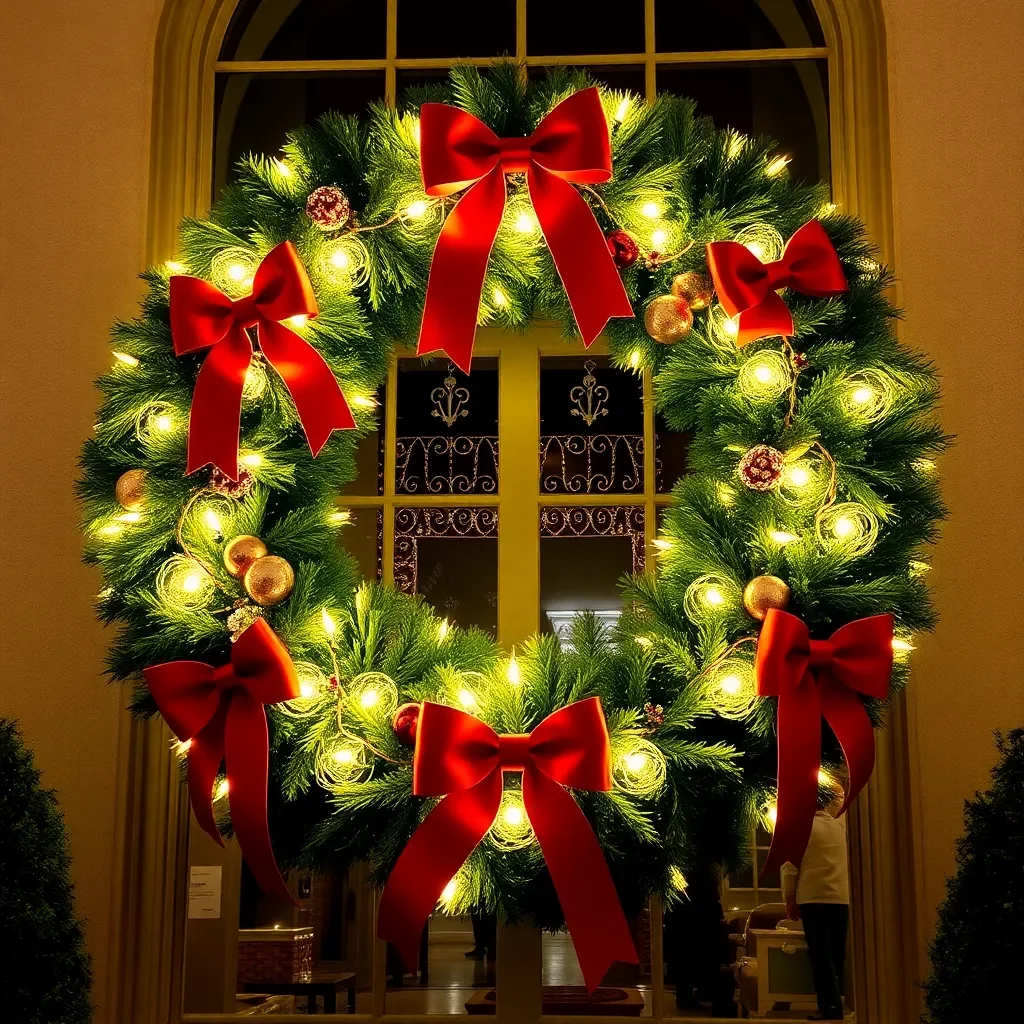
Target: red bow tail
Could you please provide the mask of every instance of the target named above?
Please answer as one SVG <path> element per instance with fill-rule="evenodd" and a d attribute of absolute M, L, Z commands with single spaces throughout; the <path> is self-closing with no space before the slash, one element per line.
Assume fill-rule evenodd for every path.
<path fill-rule="evenodd" d="M 268 733 L 264 704 L 287 700 L 299 695 L 298 678 L 285 648 L 264 619 L 258 619 L 234 644 L 231 663 L 215 668 L 200 662 L 171 662 L 144 669 L 145 679 L 166 721 L 180 741 L 191 741 L 187 757 L 190 802 L 198 824 L 219 844 L 224 845 L 214 818 L 212 789 L 222 762 L 225 766 L 232 825 L 247 864 L 264 892 L 292 900 L 274 858 L 267 819 Z"/>
<path fill-rule="evenodd" d="M 422 928 L 448 883 L 491 827 L 502 800 L 502 771 L 523 771 L 523 800 L 562 907 L 588 989 L 593 992 L 614 960 L 637 963 L 635 949 L 604 856 L 586 817 L 564 786 L 597 790 L 610 788 L 608 741 L 599 699 L 591 697 L 553 713 L 528 736 L 497 736 L 484 722 L 456 709 L 425 702 L 419 719 L 413 788 L 416 795 L 446 795 L 414 833 L 387 880 L 379 908 L 378 935 L 394 944 L 407 964 L 415 964 Z"/>
<path fill-rule="evenodd" d="M 505 174 L 525 171 L 533 208 L 568 297 L 584 343 L 589 346 L 612 317 L 634 315 L 594 213 L 571 183 L 600 183 L 612 177 L 610 138 L 598 91 L 594 88 L 578 92 L 557 105 L 527 139 L 499 139 L 488 127 L 468 112 L 440 104 L 425 104 L 421 111 L 421 165 L 425 191 L 432 196 L 446 196 L 472 185 L 450 213 L 437 239 L 429 277 L 418 354 L 442 350 L 463 370 L 469 372 L 481 293 L 489 256 L 504 212 L 506 197 Z"/>
<path fill-rule="evenodd" d="M 741 347 L 759 338 L 780 335 L 786 337 L 792 336 L 795 330 L 791 311 L 776 291 L 786 288 L 814 297 L 831 297 L 847 290 L 848 286 L 837 254 L 820 221 L 809 221 L 796 231 L 786 244 L 782 257 L 777 261 L 764 264 L 742 244 L 732 241 L 711 242 L 706 248 L 708 266 L 720 301 L 729 317 L 738 319 L 737 345 Z"/>
<path fill-rule="evenodd" d="M 891 675 L 893 622 L 892 615 L 881 615 L 854 621 L 840 628 L 827 641 L 811 640 L 807 626 L 797 617 L 774 608 L 767 614 L 759 640 L 755 666 L 757 692 L 762 696 L 778 696 L 778 761 L 777 816 L 770 850 L 762 875 L 788 862 L 799 865 L 807 846 L 817 805 L 822 716 L 826 720 L 841 744 L 849 775 L 842 811 L 846 809 L 867 782 L 874 764 L 875 735 L 860 694 L 884 700 Z"/>
<path fill-rule="evenodd" d="M 239 474 L 237 465 L 242 393 L 253 350 L 247 328 L 254 328 L 263 354 L 288 387 L 313 454 L 318 454 L 333 429 L 352 429 L 356 424 L 335 376 L 321 355 L 307 342 L 280 322 L 295 316 L 317 316 L 318 308 L 309 279 L 291 242 L 283 242 L 266 255 L 254 274 L 252 294 L 234 301 L 204 280 L 182 275 L 171 277 L 169 288 L 172 341 L 178 356 L 205 348 L 211 349 L 198 374 L 190 413 L 186 472 L 190 473 L 211 463 L 233 479 Z"/>

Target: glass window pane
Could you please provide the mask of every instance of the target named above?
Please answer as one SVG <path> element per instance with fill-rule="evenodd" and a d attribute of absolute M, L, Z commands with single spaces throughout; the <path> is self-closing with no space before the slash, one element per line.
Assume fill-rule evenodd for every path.
<path fill-rule="evenodd" d="M 385 80 L 383 71 L 350 71 L 333 73 L 218 74 L 215 85 L 215 121 L 214 196 L 232 178 L 237 160 L 248 153 L 273 153 L 279 150 L 290 130 L 314 121 L 328 110 L 358 114 L 364 113 L 369 103 L 384 96 Z"/>
<path fill-rule="evenodd" d="M 399 58 L 447 57 L 451 58 L 511 55 L 515 53 L 516 13 L 516 0 L 489 0 L 484 11 L 477 0 L 450 0 L 440 9 L 421 0 L 398 0 L 397 31 L 397 54 Z"/>
<path fill-rule="evenodd" d="M 824 46 L 824 38 L 811 0 L 717 0 L 713 3 L 696 0 L 655 0 L 656 49 L 661 52 L 679 52 Z"/>
<path fill-rule="evenodd" d="M 690 443 L 693 436 L 689 433 L 681 433 L 671 430 L 661 415 L 657 413 L 655 419 L 656 441 L 656 493 L 670 493 L 672 488 L 687 471 L 687 463 Z"/>
<path fill-rule="evenodd" d="M 498 376 L 496 359 L 476 358 L 470 376 L 438 359 L 425 365 L 416 359 L 400 359 L 397 385 L 398 397 L 395 489 L 397 493 L 424 494 L 496 493 L 498 484 Z"/>
<path fill-rule="evenodd" d="M 439 613 L 461 627 L 477 626 L 495 635 L 497 630 L 497 510 L 493 508 L 406 508 L 398 508 L 395 513 L 395 535 L 394 577 L 396 589 L 423 595 Z"/>
<path fill-rule="evenodd" d="M 235 9 L 220 51 L 221 60 L 308 60 L 385 58 L 387 0 L 242 0 Z"/>
<path fill-rule="evenodd" d="M 599 83 L 609 88 L 619 90 L 628 90 L 643 96 L 645 92 L 645 70 L 643 65 L 587 65 L 582 67 Z M 529 78 L 534 79 L 542 78 L 548 70 L 543 66 L 531 66 L 528 70 Z"/>
<path fill-rule="evenodd" d="M 343 487 L 341 493 L 362 496 L 383 494 L 384 470 L 384 426 L 386 422 L 386 387 L 382 385 L 374 395 L 377 402 L 376 417 L 376 428 L 358 439 L 355 455 L 356 467 L 356 477 Z"/>
<path fill-rule="evenodd" d="M 532 56 L 549 55 L 644 53 L 644 0 L 544 0 L 528 4 L 527 29 L 527 53 Z"/>
<path fill-rule="evenodd" d="M 768 857 L 768 850 L 757 849 L 758 890 L 763 902 L 772 896 L 766 896 L 765 890 L 781 890 L 780 870 L 776 868 L 764 875 L 761 874 Z"/>
<path fill-rule="evenodd" d="M 382 510 L 378 508 L 353 508 L 348 510 L 349 522 L 339 535 L 339 542 L 355 559 L 364 578 L 368 580 L 380 580 L 382 572 Z"/>
<path fill-rule="evenodd" d="M 644 557 L 644 509 L 640 506 L 549 508 L 541 509 L 540 574 L 540 628 L 543 633 L 563 632 L 577 611 L 592 610 L 610 626 L 617 620 L 622 606 L 619 582 L 622 576 L 642 569 Z"/>
<path fill-rule="evenodd" d="M 642 383 L 636 375 L 609 366 L 607 357 L 548 357 L 541 362 L 541 392 L 540 487 L 542 493 L 639 493 L 643 491 L 643 418 Z"/>
<path fill-rule="evenodd" d="M 796 180 L 810 181 L 829 180 L 829 111 L 827 60 L 803 60 L 721 65 L 660 65 L 657 74 L 657 88 L 696 100 L 698 113 L 712 117 L 719 127 L 730 126 L 749 135 L 766 135 L 776 140 L 782 152 L 792 157 L 788 173 Z"/>

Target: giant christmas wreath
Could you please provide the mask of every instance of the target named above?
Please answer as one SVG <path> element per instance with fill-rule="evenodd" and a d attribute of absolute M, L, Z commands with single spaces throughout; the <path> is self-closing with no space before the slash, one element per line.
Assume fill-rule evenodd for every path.
<path fill-rule="evenodd" d="M 383 885 L 380 930 L 408 955 L 434 905 L 570 928 L 591 987 L 612 959 L 634 956 L 624 920 L 654 891 L 676 898 L 693 866 L 738 864 L 744 835 L 758 816 L 776 828 L 768 866 L 801 858 L 818 794 L 842 778 L 849 798 L 867 781 L 885 702 L 902 685 L 913 632 L 932 625 L 922 551 L 942 513 L 931 460 L 946 439 L 928 415 L 938 397 L 933 369 L 893 339 L 888 272 L 876 263 L 859 223 L 829 204 L 826 187 L 793 184 L 770 143 L 715 128 L 685 100 L 663 94 L 653 103 L 594 87 L 581 72 L 559 70 L 533 82 L 510 63 L 485 73 L 459 66 L 446 85 L 409 91 L 397 110 L 375 106 L 365 120 L 331 115 L 292 134 L 281 159 L 246 158 L 207 220 L 186 220 L 176 259 L 149 271 L 141 317 L 114 326 L 115 367 L 99 381 L 104 406 L 82 458 L 87 557 L 102 567 L 101 617 L 122 625 L 110 653 L 111 675 L 135 682 L 135 713 L 161 712 L 178 737 L 197 821 L 214 836 L 231 829 L 264 887 L 282 889 L 278 864 L 332 869 L 367 860 Z M 616 365 L 653 372 L 655 403 L 674 429 L 692 432 L 688 474 L 677 486 L 659 538 L 659 572 L 627 581 L 625 614 L 613 632 L 581 617 L 565 650 L 554 637 L 537 637 L 509 657 L 482 633 L 454 628 L 418 600 L 362 582 L 338 541 L 348 520 L 339 491 L 355 475 L 354 440 L 370 424 L 392 344 L 414 340 L 468 368 L 476 323 L 520 329 L 537 317 L 560 320 L 588 344 L 605 326 Z"/>

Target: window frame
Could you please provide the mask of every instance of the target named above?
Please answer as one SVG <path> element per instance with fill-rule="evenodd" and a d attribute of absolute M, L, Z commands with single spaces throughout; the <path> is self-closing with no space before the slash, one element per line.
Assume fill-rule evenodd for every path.
<path fill-rule="evenodd" d="M 106 989 L 113 1019 L 152 1024 L 179 1021 L 186 887 L 179 884 L 187 863 L 188 807 L 177 772 L 167 754 L 169 735 L 164 724 L 140 722 L 124 715 L 119 729 L 117 843 L 114 877 L 125 880 L 115 891 Z M 854 897 L 854 954 L 857 1010 L 861 1022 L 895 1024 L 918 1016 L 922 999 L 913 979 L 921 974 L 923 954 L 919 920 L 921 822 L 917 816 L 906 698 L 896 700 L 888 729 L 879 735 L 875 777 L 852 811 L 851 839 Z M 653 55 L 653 0 L 646 0 L 645 72 L 648 96 L 654 92 L 657 62 L 702 63 L 827 56 L 832 183 L 835 200 L 865 220 L 887 263 L 894 251 L 885 36 L 882 0 L 813 0 L 827 46 L 804 51 L 739 51 Z M 212 176 L 214 77 L 221 43 L 237 0 L 165 0 L 155 41 L 147 262 L 158 262 L 174 251 L 179 218 L 206 212 Z M 393 97 L 399 61 L 395 57 L 397 0 L 388 0 L 388 95 Z M 533 943 L 528 929 L 509 929 L 507 947 L 525 961 L 535 957 L 539 976 L 539 942 Z M 521 1022 L 537 1015 L 529 1000 L 498 1009 L 498 1020 Z M 624 63 L 630 55 L 575 55 L 561 64 Z M 525 0 L 517 0 L 517 54 L 525 54 Z M 227 1020 L 230 1015 L 190 1015 L 190 1021 Z M 526 59 L 545 66 L 560 63 L 555 57 Z M 660 946 L 660 930 L 654 929 L 652 946 Z M 647 530 L 654 528 L 654 516 L 647 516 Z"/>

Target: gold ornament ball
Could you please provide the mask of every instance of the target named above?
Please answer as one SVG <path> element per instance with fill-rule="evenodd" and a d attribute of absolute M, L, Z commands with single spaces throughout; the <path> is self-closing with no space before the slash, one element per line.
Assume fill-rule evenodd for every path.
<path fill-rule="evenodd" d="M 695 271 L 691 271 L 675 276 L 671 286 L 671 291 L 673 295 L 686 301 L 691 310 L 700 310 L 706 308 L 711 302 L 713 295 L 713 285 L 711 279 L 705 275 Z"/>
<path fill-rule="evenodd" d="M 277 605 L 289 597 L 294 587 L 295 577 L 292 567 L 284 558 L 274 555 L 267 555 L 254 561 L 245 573 L 244 584 L 248 596 L 260 606 L 267 607 Z"/>
<path fill-rule="evenodd" d="M 751 580 L 744 589 L 742 597 L 745 609 L 754 619 L 763 620 L 770 608 L 784 609 L 788 606 L 791 590 L 784 580 L 772 575 L 761 575 Z"/>
<path fill-rule="evenodd" d="M 225 545 L 223 558 L 225 567 L 230 575 L 238 579 L 243 578 L 250 567 L 256 560 L 262 558 L 268 554 L 268 550 L 264 542 L 257 537 L 249 535 L 241 535 L 235 537 Z"/>
<path fill-rule="evenodd" d="M 649 303 L 645 312 L 644 321 L 646 331 L 656 341 L 663 344 L 674 344 L 687 336 L 690 332 L 693 322 L 693 315 L 686 301 L 673 295 L 663 295 L 655 298 Z"/>
<path fill-rule="evenodd" d="M 144 501 L 147 475 L 145 469 L 135 468 L 127 471 L 118 478 L 115 484 L 115 496 L 118 503 L 126 509 L 131 510 L 138 508 Z"/>

